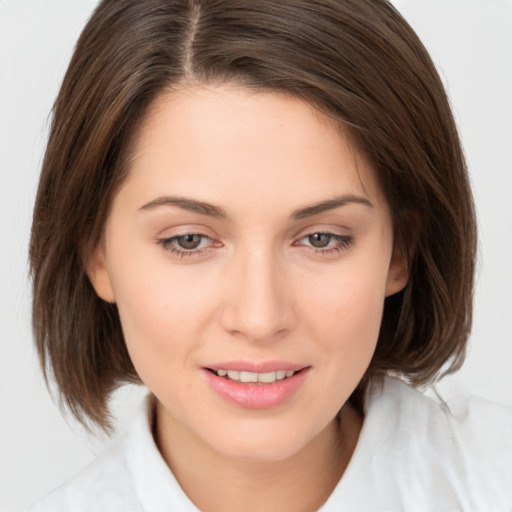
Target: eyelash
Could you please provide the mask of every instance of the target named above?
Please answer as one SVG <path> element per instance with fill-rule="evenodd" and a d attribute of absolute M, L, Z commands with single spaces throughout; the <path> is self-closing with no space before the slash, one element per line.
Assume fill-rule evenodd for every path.
<path fill-rule="evenodd" d="M 188 250 L 181 248 L 181 249 L 176 245 L 175 245 L 178 240 L 184 238 L 188 236 L 197 236 L 201 237 L 201 242 L 204 240 L 212 240 L 209 236 L 198 233 L 186 233 L 186 234 L 158 240 L 159 245 L 163 247 L 163 249 L 180 258 L 181 259 L 185 257 L 196 256 L 200 256 L 204 254 L 208 249 L 211 249 L 211 246 L 205 248 Z"/>
<path fill-rule="evenodd" d="M 330 237 L 329 242 L 334 239 L 338 244 L 333 247 L 321 248 L 305 245 L 309 250 L 321 255 L 332 255 L 343 251 L 353 246 L 354 240 L 352 236 L 344 235 L 337 235 L 333 233 L 317 231 L 308 234 L 292 244 L 294 246 L 304 245 L 299 242 L 315 235 L 322 235 Z M 198 233 L 186 233 L 186 234 L 158 240 L 158 244 L 165 250 L 181 259 L 185 257 L 195 256 L 199 257 L 212 248 L 211 245 L 205 248 L 201 248 L 188 250 L 182 248 L 178 248 L 176 244 L 178 240 L 188 236 L 197 236 L 201 237 L 201 242 L 204 240 L 212 240 L 209 236 Z"/>
<path fill-rule="evenodd" d="M 352 236 L 344 235 L 339 235 L 329 232 L 324 232 L 320 231 L 316 232 L 310 233 L 300 239 L 299 242 L 315 235 L 322 235 L 330 237 L 330 241 L 332 240 L 337 241 L 335 247 L 319 248 L 312 246 L 306 246 L 311 250 L 318 254 L 325 255 L 330 255 L 334 254 L 339 253 L 350 248 L 353 244 L 354 240 Z M 297 241 L 292 245 L 300 245 Z"/>

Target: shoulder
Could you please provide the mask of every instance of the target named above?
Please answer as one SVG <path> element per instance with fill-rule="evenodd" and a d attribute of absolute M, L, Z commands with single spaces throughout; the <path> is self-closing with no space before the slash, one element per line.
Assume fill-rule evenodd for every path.
<path fill-rule="evenodd" d="M 500 469 L 506 460 L 508 468 L 512 459 L 512 409 L 460 391 L 454 394 L 439 393 L 432 387 L 428 396 L 395 379 L 386 379 L 380 389 L 374 390 L 368 405 L 368 414 L 380 418 L 388 418 L 400 434 L 405 436 L 395 442 L 405 441 L 419 444 L 430 453 L 440 453 L 447 464 L 465 466 L 466 473 L 472 470 L 478 471 L 479 464 Z M 453 459 L 446 458 L 451 454 Z"/>
<path fill-rule="evenodd" d="M 404 454 L 421 455 L 427 464 L 444 476 L 446 482 L 450 483 L 453 488 L 460 488 L 467 496 L 476 495 L 511 497 L 512 483 L 512 411 L 508 408 L 480 398 L 461 393 L 451 398 L 445 398 L 434 392 L 433 397 L 425 395 L 396 380 L 389 379 L 384 382 L 384 389 L 373 398 L 374 415 L 378 418 L 389 417 L 389 425 L 394 424 L 396 431 L 394 446 Z"/>
<path fill-rule="evenodd" d="M 367 394 L 365 411 L 366 417 L 393 418 L 397 425 L 406 429 L 413 426 L 422 430 L 430 437 L 435 437 L 440 431 L 444 434 L 435 440 L 444 443 L 450 439 L 447 435 L 446 426 L 456 435 L 471 436 L 475 442 L 494 443 L 500 436 L 511 432 L 512 426 L 512 410 L 508 407 L 471 395 L 461 390 L 450 393 L 437 391 L 435 387 L 431 388 L 425 393 L 420 392 L 400 380 L 392 378 L 385 378 L 383 382 L 372 387 Z M 494 429 L 487 429 L 491 425 Z"/>
<path fill-rule="evenodd" d="M 138 511 L 136 496 L 133 493 L 133 489 L 124 456 L 123 442 L 117 443 L 69 480 L 39 500 L 30 508 L 30 512 L 82 511 L 80 512 L 115 510 Z"/>
<path fill-rule="evenodd" d="M 512 411 L 508 408 L 480 398 L 461 393 L 449 398 L 434 392 L 432 396 L 427 396 L 396 380 L 388 379 L 373 405 L 377 419 L 391 415 L 385 410 L 394 411 L 392 403 L 396 403 L 395 418 L 389 422 L 394 425 L 395 431 L 393 438 L 394 451 L 401 455 L 401 461 L 419 481 L 430 482 L 430 487 L 453 497 L 463 510 L 512 510 Z"/>
<path fill-rule="evenodd" d="M 138 433 L 132 428 L 122 437 L 112 443 L 110 447 L 88 465 L 67 481 L 49 493 L 32 505 L 30 512 L 80 511 L 84 512 L 93 511 L 98 512 L 106 510 L 124 510 L 128 512 L 141 510 L 138 507 L 127 456 L 129 444 L 140 442 Z M 136 422 L 140 422 L 140 418 L 136 418 Z"/>
<path fill-rule="evenodd" d="M 475 397 L 460 395 L 456 399 L 444 400 L 439 396 L 427 396 L 396 379 L 387 378 L 381 383 L 372 385 L 367 394 L 365 404 L 365 420 L 355 452 L 337 491 L 339 503 L 354 504 L 353 510 L 462 510 L 473 511 L 488 510 L 508 512 L 512 509 L 512 410 Z M 364 488 L 369 501 L 361 497 Z"/>
<path fill-rule="evenodd" d="M 172 473 L 162 458 L 153 438 L 151 430 L 153 411 L 153 401 L 149 395 L 139 409 L 132 423 L 124 436 L 118 440 L 105 452 L 71 479 L 38 501 L 30 508 L 30 512 L 111 512 L 115 511 L 136 512 L 147 510 L 166 510 L 197 511 L 180 488 Z"/>

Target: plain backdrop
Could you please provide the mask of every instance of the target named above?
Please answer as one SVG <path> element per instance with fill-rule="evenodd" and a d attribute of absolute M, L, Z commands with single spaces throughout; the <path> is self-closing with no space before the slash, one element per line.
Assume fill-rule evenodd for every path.
<path fill-rule="evenodd" d="M 107 441 L 103 438 L 90 438 L 70 419 L 64 419 L 45 388 L 36 359 L 30 329 L 30 289 L 27 274 L 27 249 L 34 196 L 47 133 L 49 113 L 79 32 L 96 4 L 95 0 L 0 0 L 0 511 L 16 512 L 24 509 L 37 498 L 69 477 L 94 457 Z M 451 388 L 461 386 L 489 399 L 512 406 L 512 60 L 512 0 L 395 0 L 395 4 L 414 27 L 433 56 L 448 89 L 467 155 L 478 210 L 480 233 L 480 259 L 476 295 L 474 328 L 465 368 L 444 385 Z M 144 392 L 142 388 L 124 388 L 114 399 L 114 409 L 123 424 Z"/>

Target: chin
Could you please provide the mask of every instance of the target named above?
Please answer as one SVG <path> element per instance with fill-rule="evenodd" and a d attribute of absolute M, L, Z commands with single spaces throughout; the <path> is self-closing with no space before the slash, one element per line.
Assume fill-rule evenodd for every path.
<path fill-rule="evenodd" d="M 316 437 L 315 433 L 307 431 L 299 421 L 292 426 L 276 425 L 256 426 L 252 428 L 245 428 L 220 432 L 216 438 L 207 441 L 213 449 L 227 458 L 235 460 L 251 462 L 274 462 L 288 460 L 307 447 Z"/>
<path fill-rule="evenodd" d="M 241 443 L 227 447 L 221 447 L 223 457 L 242 462 L 258 462 L 262 463 L 269 462 L 277 462 L 286 460 L 291 458 L 303 448 L 302 444 L 294 445 L 283 445 L 278 442 L 270 442 L 263 445 L 260 443 L 249 445 L 246 443 Z"/>

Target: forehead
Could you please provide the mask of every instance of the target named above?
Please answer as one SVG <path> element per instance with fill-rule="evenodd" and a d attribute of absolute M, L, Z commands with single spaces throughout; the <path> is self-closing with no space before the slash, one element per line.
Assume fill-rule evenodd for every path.
<path fill-rule="evenodd" d="M 255 92 L 236 86 L 189 87 L 165 92 L 154 101 L 139 129 L 132 155 L 128 182 L 149 200 L 156 194 L 172 193 L 190 196 L 192 191 L 197 199 L 220 201 L 237 198 L 242 202 L 261 202 L 266 198 L 280 199 L 294 198 L 301 203 L 346 193 L 367 197 L 373 202 L 383 202 L 372 168 L 352 145 L 346 130 L 327 116 L 304 101 L 292 96 L 274 92 Z"/>

